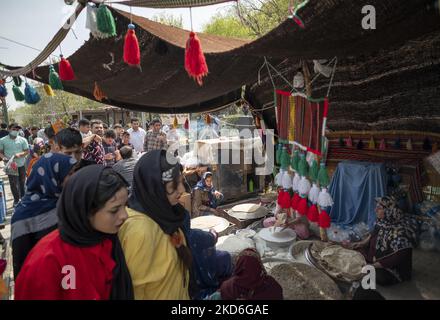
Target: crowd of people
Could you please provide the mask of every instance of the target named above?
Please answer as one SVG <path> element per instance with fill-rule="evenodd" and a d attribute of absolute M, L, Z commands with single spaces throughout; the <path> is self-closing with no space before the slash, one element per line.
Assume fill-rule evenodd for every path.
<path fill-rule="evenodd" d="M 216 250 L 217 234 L 214 230 L 208 232 L 190 228 L 190 214 L 181 203 L 181 197 L 188 187 L 182 165 L 167 149 L 167 140 L 159 120 L 153 120 L 147 131 L 140 127 L 138 119 L 132 119 L 128 131 L 119 124 L 109 128 L 103 121 L 82 119 L 75 125 L 58 130 L 52 126 L 42 129 L 35 127 L 24 129 L 19 124 L 2 125 L 0 144 L 0 156 L 4 162 L 14 200 L 14 210 L 11 221 L 11 237 L 16 299 L 278 299 L 282 298 L 282 287 L 264 272 L 254 272 L 255 264 L 262 265 L 258 252 L 245 252 L 237 259 L 236 268 L 229 253 Z M 200 199 L 197 205 L 205 204 L 214 208 L 223 196 L 212 187 L 212 173 L 195 170 L 202 175 L 198 175 L 192 186 Z"/>

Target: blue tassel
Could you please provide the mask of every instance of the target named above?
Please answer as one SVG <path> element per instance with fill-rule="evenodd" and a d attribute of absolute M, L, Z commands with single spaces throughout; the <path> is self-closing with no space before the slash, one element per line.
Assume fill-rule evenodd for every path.
<path fill-rule="evenodd" d="M 4 97 L 3 98 L 7 96 L 8 93 L 6 87 L 4 85 L 0 85 L 0 97 Z"/>
<path fill-rule="evenodd" d="M 29 104 L 37 104 L 40 100 L 41 99 L 38 93 L 33 86 L 32 86 L 27 83 L 25 85 L 25 102 Z"/>

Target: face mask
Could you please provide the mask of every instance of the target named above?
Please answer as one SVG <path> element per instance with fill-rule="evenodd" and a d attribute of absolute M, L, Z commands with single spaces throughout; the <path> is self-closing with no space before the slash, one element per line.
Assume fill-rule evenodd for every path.
<path fill-rule="evenodd" d="M 18 135 L 18 131 L 10 131 L 9 135 L 13 138 L 16 138 Z"/>

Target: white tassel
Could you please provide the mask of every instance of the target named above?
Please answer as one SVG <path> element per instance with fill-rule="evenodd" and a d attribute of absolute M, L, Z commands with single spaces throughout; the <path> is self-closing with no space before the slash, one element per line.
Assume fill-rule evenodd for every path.
<path fill-rule="evenodd" d="M 330 194 L 328 193 L 326 188 L 322 188 L 322 190 L 319 194 L 318 199 L 318 205 L 322 208 L 329 207 L 333 205 L 334 203 L 332 198 Z"/>
<path fill-rule="evenodd" d="M 311 185 L 309 181 L 306 177 L 301 177 L 301 179 L 298 186 L 298 191 L 300 195 L 308 195 L 310 191 L 311 187 Z"/>
<path fill-rule="evenodd" d="M 300 180 L 300 178 L 299 174 L 295 172 L 294 179 L 293 177 L 292 187 L 293 191 L 298 191 L 299 184 Z"/>
<path fill-rule="evenodd" d="M 88 4 L 90 5 L 87 5 L 86 28 L 89 29 L 93 36 L 94 37 L 99 39 L 106 38 L 107 36 L 99 31 L 97 25 L 97 13 L 98 9 L 96 6 L 92 5 Z"/>
<path fill-rule="evenodd" d="M 320 192 L 320 188 L 317 187 L 316 183 L 313 183 L 308 196 L 309 200 L 314 204 L 316 204 L 318 201 L 319 194 Z"/>
<path fill-rule="evenodd" d="M 289 173 L 287 171 L 283 173 L 282 179 L 282 183 L 283 189 L 288 189 L 292 188 L 292 179 Z"/>
<path fill-rule="evenodd" d="M 283 186 L 282 185 L 282 178 L 283 174 L 281 170 L 280 170 L 276 176 L 275 177 L 275 184 L 279 187 Z"/>

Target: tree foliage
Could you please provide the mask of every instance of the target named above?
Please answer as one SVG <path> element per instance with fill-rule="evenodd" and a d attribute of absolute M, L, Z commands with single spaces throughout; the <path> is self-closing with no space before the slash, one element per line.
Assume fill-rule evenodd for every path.
<path fill-rule="evenodd" d="M 183 28 L 183 20 L 182 15 L 181 15 L 177 17 L 172 14 L 167 14 L 166 12 L 162 12 L 157 15 L 152 16 L 152 20 L 163 24 L 180 28 Z"/>
<path fill-rule="evenodd" d="M 10 117 L 24 126 L 30 126 L 35 125 L 42 126 L 46 125 L 49 121 L 53 122 L 59 119 L 71 118 L 71 114 L 79 110 L 96 109 L 104 106 L 103 104 L 86 98 L 63 91 L 55 90 L 55 96 L 53 97 L 48 96 L 45 92 L 43 86 L 37 86 L 35 87 L 41 98 L 40 102 L 34 105 L 25 104 L 24 106 L 12 111 Z"/>
<path fill-rule="evenodd" d="M 289 16 L 289 8 L 294 8 L 305 0 L 240 0 L 237 4 L 229 8 L 225 13 L 211 19 L 211 21 L 205 25 L 203 31 L 207 33 L 231 37 L 246 38 L 257 38 L 262 36 L 270 31 L 284 21 Z"/>

